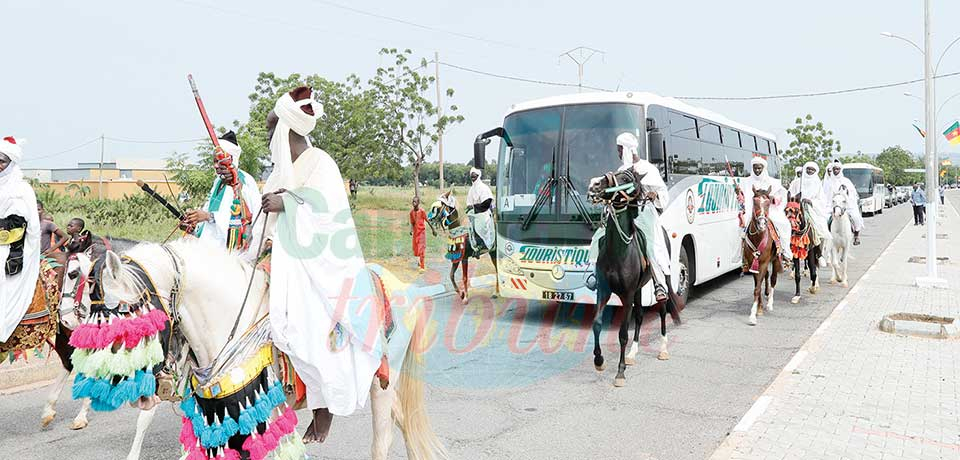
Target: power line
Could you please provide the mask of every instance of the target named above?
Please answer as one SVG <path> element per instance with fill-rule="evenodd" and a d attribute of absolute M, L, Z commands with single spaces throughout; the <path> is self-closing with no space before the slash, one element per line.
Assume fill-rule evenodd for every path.
<path fill-rule="evenodd" d="M 399 18 L 384 15 L 351 7 L 327 0 L 313 0 L 314 2 L 326 5 L 358 14 L 406 25 L 430 31 L 442 33 L 484 43 L 528 51 L 533 51 L 539 53 L 550 54 L 543 50 L 477 36 L 426 25 Z"/>
<path fill-rule="evenodd" d="M 441 65 L 464 71 L 492 77 L 509 80 L 552 86 L 579 88 L 583 88 L 600 91 L 609 92 L 612 90 L 603 88 L 584 85 L 580 85 L 573 83 L 556 82 L 499 74 L 461 66 L 444 62 L 440 62 Z"/>
<path fill-rule="evenodd" d="M 100 137 L 97 137 L 74 147 L 51 154 L 35 157 L 31 157 L 22 161 L 25 163 L 31 162 L 43 159 L 51 158 L 57 156 L 74 151 L 81 148 L 101 140 Z"/>
<path fill-rule="evenodd" d="M 109 137 L 103 137 L 107 140 L 124 143 L 149 144 L 171 144 L 194 143 L 203 141 L 208 139 L 206 138 L 202 138 L 178 140 L 147 140 L 129 139 Z"/>

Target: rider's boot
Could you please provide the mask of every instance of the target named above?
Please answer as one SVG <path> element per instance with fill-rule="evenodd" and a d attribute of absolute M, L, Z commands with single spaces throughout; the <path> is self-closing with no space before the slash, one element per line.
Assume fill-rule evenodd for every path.
<path fill-rule="evenodd" d="M 859 231 L 855 231 L 857 232 L 854 232 L 854 238 L 853 245 L 860 245 Z"/>
<path fill-rule="evenodd" d="M 667 300 L 667 293 L 663 285 L 655 282 L 655 295 L 657 303 Z"/>

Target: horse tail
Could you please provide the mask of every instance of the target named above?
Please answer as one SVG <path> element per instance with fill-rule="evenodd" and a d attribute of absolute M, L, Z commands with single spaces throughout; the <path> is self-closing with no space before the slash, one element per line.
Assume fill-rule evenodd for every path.
<path fill-rule="evenodd" d="M 417 322 L 411 338 L 411 342 L 405 355 L 398 384 L 398 396 L 402 413 L 402 417 L 399 423 L 405 442 L 409 458 L 417 460 L 431 460 L 435 458 L 447 459 L 448 455 L 445 448 L 433 430 L 425 409 L 424 396 L 424 370 L 425 360 L 421 352 L 424 340 L 426 318 L 420 318 Z"/>

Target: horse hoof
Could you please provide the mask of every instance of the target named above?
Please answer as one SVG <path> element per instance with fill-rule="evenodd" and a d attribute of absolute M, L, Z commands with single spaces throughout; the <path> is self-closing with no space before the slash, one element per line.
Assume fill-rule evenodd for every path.
<path fill-rule="evenodd" d="M 796 304 L 800 301 L 801 297 L 799 296 L 795 296 L 791 299 L 791 303 L 794 304 Z"/>
<path fill-rule="evenodd" d="M 79 430 L 83 429 L 88 426 L 88 421 L 84 420 L 80 421 L 81 420 L 74 420 L 70 426 L 69 425 L 69 429 L 74 430 Z"/>
<path fill-rule="evenodd" d="M 809 292 L 812 294 L 816 294 L 818 292 L 819 288 L 815 286 L 809 288 Z"/>
<path fill-rule="evenodd" d="M 763 316 L 764 316 L 764 311 L 762 309 L 758 309 L 757 314 L 758 317 Z"/>
<path fill-rule="evenodd" d="M 625 377 L 616 377 L 614 381 L 614 386 L 617 387 L 623 387 L 626 385 L 626 381 Z"/>
<path fill-rule="evenodd" d="M 752 317 L 750 319 L 749 317 L 748 324 L 752 326 L 758 325 L 757 324 L 757 319 Z"/>
<path fill-rule="evenodd" d="M 840 285 L 844 288 L 848 288 L 849 286 L 849 284 L 845 281 Z"/>
<path fill-rule="evenodd" d="M 631 357 L 625 357 L 625 364 L 629 366 L 637 365 L 636 364 L 636 359 Z"/>
<path fill-rule="evenodd" d="M 54 419 L 56 414 L 55 413 L 48 415 L 44 416 L 41 420 L 41 428 L 44 428 L 48 426 Z"/>
<path fill-rule="evenodd" d="M 601 364 L 599 365 L 595 365 L 595 367 L 596 371 L 601 372 L 603 372 L 605 369 L 605 364 Z"/>
<path fill-rule="evenodd" d="M 669 360 L 670 356 L 668 352 L 666 351 L 662 351 L 658 354 L 657 359 L 662 361 Z"/>

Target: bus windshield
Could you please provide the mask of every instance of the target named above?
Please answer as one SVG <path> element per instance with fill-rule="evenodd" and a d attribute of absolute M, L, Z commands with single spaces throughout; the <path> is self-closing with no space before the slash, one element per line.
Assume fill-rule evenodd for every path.
<path fill-rule="evenodd" d="M 639 137 L 643 119 L 641 107 L 637 105 L 614 103 L 599 103 L 551 107 L 520 112 L 507 116 L 503 126 L 514 147 L 509 147 L 502 141 L 499 154 L 498 197 L 500 215 L 505 218 L 524 217 L 533 207 L 540 191 L 549 195 L 538 210 L 537 221 L 569 221 L 582 219 L 575 202 L 577 193 L 591 214 L 599 214 L 600 209 L 586 203 L 586 190 L 590 179 L 617 168 L 621 163 L 617 155 L 616 137 L 623 132 L 630 132 Z M 569 178 L 569 186 L 565 185 L 562 177 Z M 639 155 L 646 158 L 641 146 Z"/>
<path fill-rule="evenodd" d="M 863 197 L 872 195 L 873 187 L 873 171 L 866 169 L 844 169 L 842 174 L 852 182 L 861 198 Z"/>

